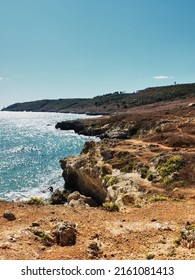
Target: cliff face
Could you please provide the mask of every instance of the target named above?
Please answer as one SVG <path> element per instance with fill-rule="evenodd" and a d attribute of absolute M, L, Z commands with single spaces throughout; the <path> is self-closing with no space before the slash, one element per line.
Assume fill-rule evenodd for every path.
<path fill-rule="evenodd" d="M 129 170 L 129 174 L 122 169 L 127 165 L 133 165 L 134 159 L 135 158 L 132 153 L 126 152 L 119 153 L 112 147 L 118 144 L 116 141 L 106 139 L 99 142 L 86 142 L 86 143 L 80 155 L 75 157 L 68 157 L 62 160 L 61 161 L 61 166 L 63 170 L 63 176 L 65 180 L 65 188 L 72 191 L 78 191 L 83 195 L 92 197 L 97 202 L 101 204 L 107 201 L 111 202 L 120 201 L 122 194 L 134 195 L 134 199 L 139 197 L 141 193 L 141 188 L 145 183 L 147 186 L 147 180 L 135 169 Z M 142 171 L 145 169 L 142 165 Z M 126 162 L 124 158 L 122 158 L 126 156 Z"/>
<path fill-rule="evenodd" d="M 65 180 L 65 185 L 66 189 L 73 191 L 78 191 L 83 195 L 92 197 L 95 201 L 101 204 L 105 201 L 107 193 L 106 186 L 103 182 L 100 175 L 100 171 L 102 163 L 98 148 L 95 148 L 96 145 L 95 142 L 90 142 L 85 145 L 85 147 L 80 155 L 76 157 L 68 157 L 62 160 L 61 161 L 61 166 L 63 170 L 63 176 Z M 90 149 L 90 152 L 86 150 L 86 147 Z M 93 156 L 92 152 L 95 147 Z"/>
<path fill-rule="evenodd" d="M 79 123 L 80 130 L 87 135 L 96 135 L 101 136 L 102 141 L 94 142 L 87 142 L 84 147 L 80 155 L 73 157 L 68 157 L 60 161 L 63 171 L 63 176 L 65 180 L 65 188 L 78 191 L 86 196 L 91 196 L 97 203 L 112 202 L 121 205 L 125 205 L 129 203 L 136 203 L 154 193 L 159 194 L 163 193 L 167 195 L 184 195 L 194 191 L 195 187 L 195 113 L 194 108 L 187 106 L 187 103 L 182 106 L 181 103 L 171 107 L 167 106 L 155 109 L 151 107 L 147 113 L 146 108 L 134 114 L 118 115 L 111 117 L 106 117 L 90 120 L 83 120 L 82 126 Z"/>

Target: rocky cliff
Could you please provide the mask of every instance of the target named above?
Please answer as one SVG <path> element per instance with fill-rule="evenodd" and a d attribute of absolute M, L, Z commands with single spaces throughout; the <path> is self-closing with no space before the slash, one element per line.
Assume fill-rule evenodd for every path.
<path fill-rule="evenodd" d="M 74 191 L 78 191 L 83 195 L 92 197 L 96 201 L 101 204 L 105 201 L 107 194 L 106 183 L 105 185 L 103 181 L 101 175 L 102 162 L 101 157 L 100 150 L 95 142 L 88 142 L 85 146 L 82 153 L 76 157 L 69 157 L 61 161 L 61 166 L 64 171 L 63 174 L 66 183 L 65 184 L 66 189 Z"/>
<path fill-rule="evenodd" d="M 115 116 L 105 117 L 89 120 L 75 121 L 75 127 L 71 126 L 77 133 L 82 133 L 86 135 L 98 135 L 103 140 L 95 142 L 87 142 L 79 156 L 65 158 L 61 160 L 61 165 L 66 189 L 73 191 L 79 191 L 81 194 L 92 197 L 98 204 L 107 203 L 115 203 L 118 205 L 125 205 L 129 203 L 136 203 L 152 194 L 181 195 L 189 194 L 195 187 L 195 112 L 193 107 L 187 107 L 189 100 L 184 103 L 167 104 L 156 110 L 151 107 L 146 108 L 130 114 L 120 114 Z M 70 129 L 70 124 L 63 122 L 61 129 Z"/>

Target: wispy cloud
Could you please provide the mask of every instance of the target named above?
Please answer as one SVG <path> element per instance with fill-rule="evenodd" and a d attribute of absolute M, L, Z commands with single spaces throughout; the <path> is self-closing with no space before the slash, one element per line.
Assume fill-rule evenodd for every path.
<path fill-rule="evenodd" d="M 157 76 L 152 77 L 157 80 L 164 80 L 169 79 L 173 79 L 173 76 L 159 75 Z"/>
<path fill-rule="evenodd" d="M 9 78 L 8 77 L 4 77 L 0 76 L 0 80 L 9 80 Z"/>

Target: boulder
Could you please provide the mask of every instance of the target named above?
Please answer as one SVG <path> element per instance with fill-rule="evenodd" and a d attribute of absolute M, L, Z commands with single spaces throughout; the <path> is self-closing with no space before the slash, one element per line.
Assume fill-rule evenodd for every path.
<path fill-rule="evenodd" d="M 16 218 L 14 214 L 10 211 L 9 210 L 7 211 L 3 214 L 3 217 L 9 221 L 13 221 L 17 219 Z"/>
<path fill-rule="evenodd" d="M 88 252 L 89 258 L 93 258 L 91 259 L 95 258 L 100 257 L 103 253 L 101 246 L 101 243 L 97 241 L 92 241 L 89 245 L 87 250 Z"/>
<path fill-rule="evenodd" d="M 50 199 L 50 203 L 53 205 L 57 204 L 57 205 L 66 203 L 67 201 L 67 192 L 64 190 L 56 189 L 58 190 L 55 190 L 52 194 Z"/>
<path fill-rule="evenodd" d="M 84 205 L 86 204 L 90 206 L 91 207 L 97 207 L 98 205 L 91 197 L 87 197 L 83 195 L 82 195 L 77 191 L 74 192 L 68 195 L 67 200 L 67 201 L 70 205 L 74 205 L 74 206 L 78 205 L 82 204 L 80 205 Z M 77 201 L 76 203 L 74 202 Z"/>
<path fill-rule="evenodd" d="M 74 223 L 67 221 L 63 221 L 65 222 L 61 222 L 53 227 L 51 231 L 52 234 L 56 240 L 56 243 L 61 246 L 66 246 L 75 245 L 76 243 L 76 236 L 77 234 L 76 227 L 75 223 Z"/>
<path fill-rule="evenodd" d="M 68 195 L 67 200 L 67 201 L 69 204 L 71 200 L 76 200 L 80 199 L 81 195 L 78 191 L 76 191 Z"/>

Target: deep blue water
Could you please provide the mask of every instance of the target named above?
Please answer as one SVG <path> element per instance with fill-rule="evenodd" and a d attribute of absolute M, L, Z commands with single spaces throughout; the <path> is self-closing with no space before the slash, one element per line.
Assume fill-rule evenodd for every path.
<path fill-rule="evenodd" d="M 64 183 L 62 176 L 62 171 L 60 167 L 59 160 L 69 155 L 74 155 L 79 154 L 85 142 L 95 138 L 87 137 L 75 134 L 73 131 L 63 131 L 55 129 L 55 124 L 59 121 L 74 119 L 79 117 L 75 114 L 45 113 L 21 112 L 0 112 L 0 198 L 4 198 L 8 200 L 24 200 L 32 196 L 37 196 L 45 198 L 49 197 L 48 187 L 53 185 L 54 189 L 63 187 Z M 86 118 L 86 115 L 79 115 L 80 118 Z"/>

